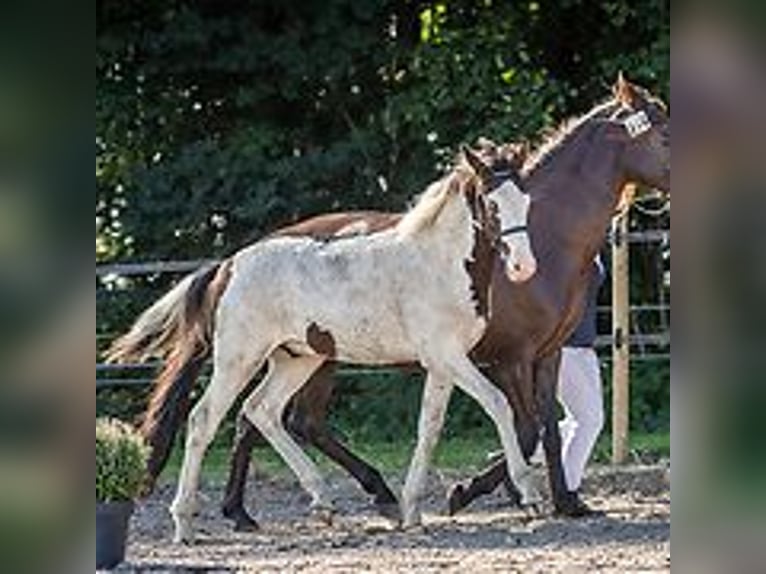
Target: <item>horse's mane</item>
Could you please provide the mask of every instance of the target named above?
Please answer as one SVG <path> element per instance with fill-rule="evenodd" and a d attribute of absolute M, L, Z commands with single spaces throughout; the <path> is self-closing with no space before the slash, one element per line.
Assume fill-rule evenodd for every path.
<path fill-rule="evenodd" d="M 549 131 L 545 134 L 541 143 L 529 155 L 522 169 L 523 175 L 528 175 L 531 171 L 540 167 L 560 149 L 566 141 L 578 132 L 579 128 L 586 124 L 589 120 L 610 115 L 616 111 L 620 106 L 625 105 L 625 100 L 621 98 L 619 92 L 615 92 L 601 102 L 597 104 L 588 112 L 580 116 L 567 119 L 560 123 L 558 127 Z M 625 86 L 630 90 L 630 98 L 634 102 L 655 104 L 666 111 L 668 106 L 658 97 L 644 87 L 626 82 Z"/>
<path fill-rule="evenodd" d="M 556 128 L 545 133 L 541 143 L 527 154 L 521 151 L 524 145 L 506 147 L 498 146 L 489 140 L 479 139 L 480 152 L 488 159 L 505 157 L 512 166 L 522 153 L 526 154 L 523 163 L 522 174 L 526 175 L 549 161 L 578 130 L 592 119 L 606 116 L 614 112 L 622 104 L 616 96 L 610 96 L 583 115 L 569 118 L 561 122 Z M 458 156 L 454 162 L 451 171 L 428 187 L 417 199 L 415 204 L 403 217 L 397 226 L 399 233 L 406 235 L 414 234 L 434 224 L 450 196 L 463 188 L 475 175 Z M 648 97 L 647 93 L 640 96 Z"/>
<path fill-rule="evenodd" d="M 401 236 L 410 236 L 420 232 L 430 227 L 435 223 L 447 202 L 454 195 L 462 190 L 475 176 L 461 161 L 454 163 L 453 167 L 445 176 L 428 186 L 424 193 L 418 196 L 414 205 L 404 215 L 397 225 L 397 230 Z"/>
<path fill-rule="evenodd" d="M 588 112 L 580 116 L 571 117 L 561 122 L 556 128 L 546 131 L 540 144 L 532 150 L 525 162 L 522 170 L 524 175 L 539 167 L 551 157 L 572 136 L 577 132 L 579 128 L 592 119 L 606 115 L 612 112 L 621 103 L 615 98 L 611 96 L 595 106 Z"/>

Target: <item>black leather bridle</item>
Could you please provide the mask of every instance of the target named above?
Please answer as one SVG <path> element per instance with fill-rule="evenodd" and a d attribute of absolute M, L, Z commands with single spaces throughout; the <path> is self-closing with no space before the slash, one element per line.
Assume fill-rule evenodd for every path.
<path fill-rule="evenodd" d="M 492 171 L 490 183 L 489 187 L 490 191 L 485 195 L 489 196 L 500 188 L 507 180 L 517 180 L 515 172 L 509 169 L 503 169 L 501 170 Z M 505 237 L 519 233 L 525 233 L 528 231 L 528 227 L 525 223 L 524 225 L 518 225 L 503 229 L 499 232 L 501 237 Z"/>

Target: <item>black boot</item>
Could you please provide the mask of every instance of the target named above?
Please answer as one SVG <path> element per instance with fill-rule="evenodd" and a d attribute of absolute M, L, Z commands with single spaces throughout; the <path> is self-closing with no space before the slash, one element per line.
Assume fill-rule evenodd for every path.
<path fill-rule="evenodd" d="M 554 503 L 555 508 L 554 515 L 569 518 L 592 518 L 605 516 L 605 512 L 591 507 L 580 498 L 578 491 L 569 491 L 559 500 L 555 500 Z"/>

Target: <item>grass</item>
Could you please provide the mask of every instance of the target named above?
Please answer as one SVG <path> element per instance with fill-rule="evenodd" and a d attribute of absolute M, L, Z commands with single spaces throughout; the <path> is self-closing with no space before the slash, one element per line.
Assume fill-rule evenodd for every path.
<path fill-rule="evenodd" d="M 667 432 L 645 433 L 632 433 L 630 437 L 630 450 L 642 460 L 666 459 L 670 457 L 670 434 Z M 592 461 L 600 463 L 609 463 L 611 455 L 611 436 L 607 435 L 602 435 L 599 440 L 592 456 Z"/>
<path fill-rule="evenodd" d="M 488 453 L 499 450 L 499 443 L 494 437 L 478 436 L 471 439 L 455 437 L 445 438 L 439 444 L 435 457 L 435 466 L 440 469 L 469 473 L 477 470 L 486 464 Z M 376 466 L 385 474 L 403 473 L 407 468 L 414 444 L 414 440 L 395 442 L 377 442 L 350 440 L 347 446 L 357 455 Z M 635 433 L 631 434 L 631 450 L 639 455 L 641 459 L 667 458 L 670 454 L 670 434 L 666 433 Z M 224 484 L 228 471 L 229 446 L 216 443 L 207 453 L 203 469 L 203 480 L 213 484 Z M 255 448 L 252 457 L 253 464 L 258 475 L 273 478 L 288 478 L 292 473 L 278 455 L 268 446 Z M 611 437 L 603 434 L 595 448 L 592 460 L 598 463 L 608 463 Z M 182 452 L 176 447 L 163 474 L 164 480 L 176 480 L 180 468 Z M 311 447 L 307 451 L 323 472 L 343 472 L 338 466 Z"/>

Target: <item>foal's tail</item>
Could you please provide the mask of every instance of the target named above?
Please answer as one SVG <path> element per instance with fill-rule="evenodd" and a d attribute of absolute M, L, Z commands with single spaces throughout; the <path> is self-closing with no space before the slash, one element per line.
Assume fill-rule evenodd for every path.
<path fill-rule="evenodd" d="M 141 424 L 141 432 L 152 450 L 149 463 L 147 489 L 151 489 L 165 465 L 179 427 L 189 411 L 191 392 L 204 363 L 211 353 L 210 343 L 214 313 L 221 295 L 227 286 L 230 274 L 230 261 L 214 264 L 188 276 L 141 315 L 129 331 L 113 343 L 107 354 L 107 361 L 115 363 L 141 362 L 153 356 L 164 359 L 164 366 L 155 381 L 148 407 Z"/>

